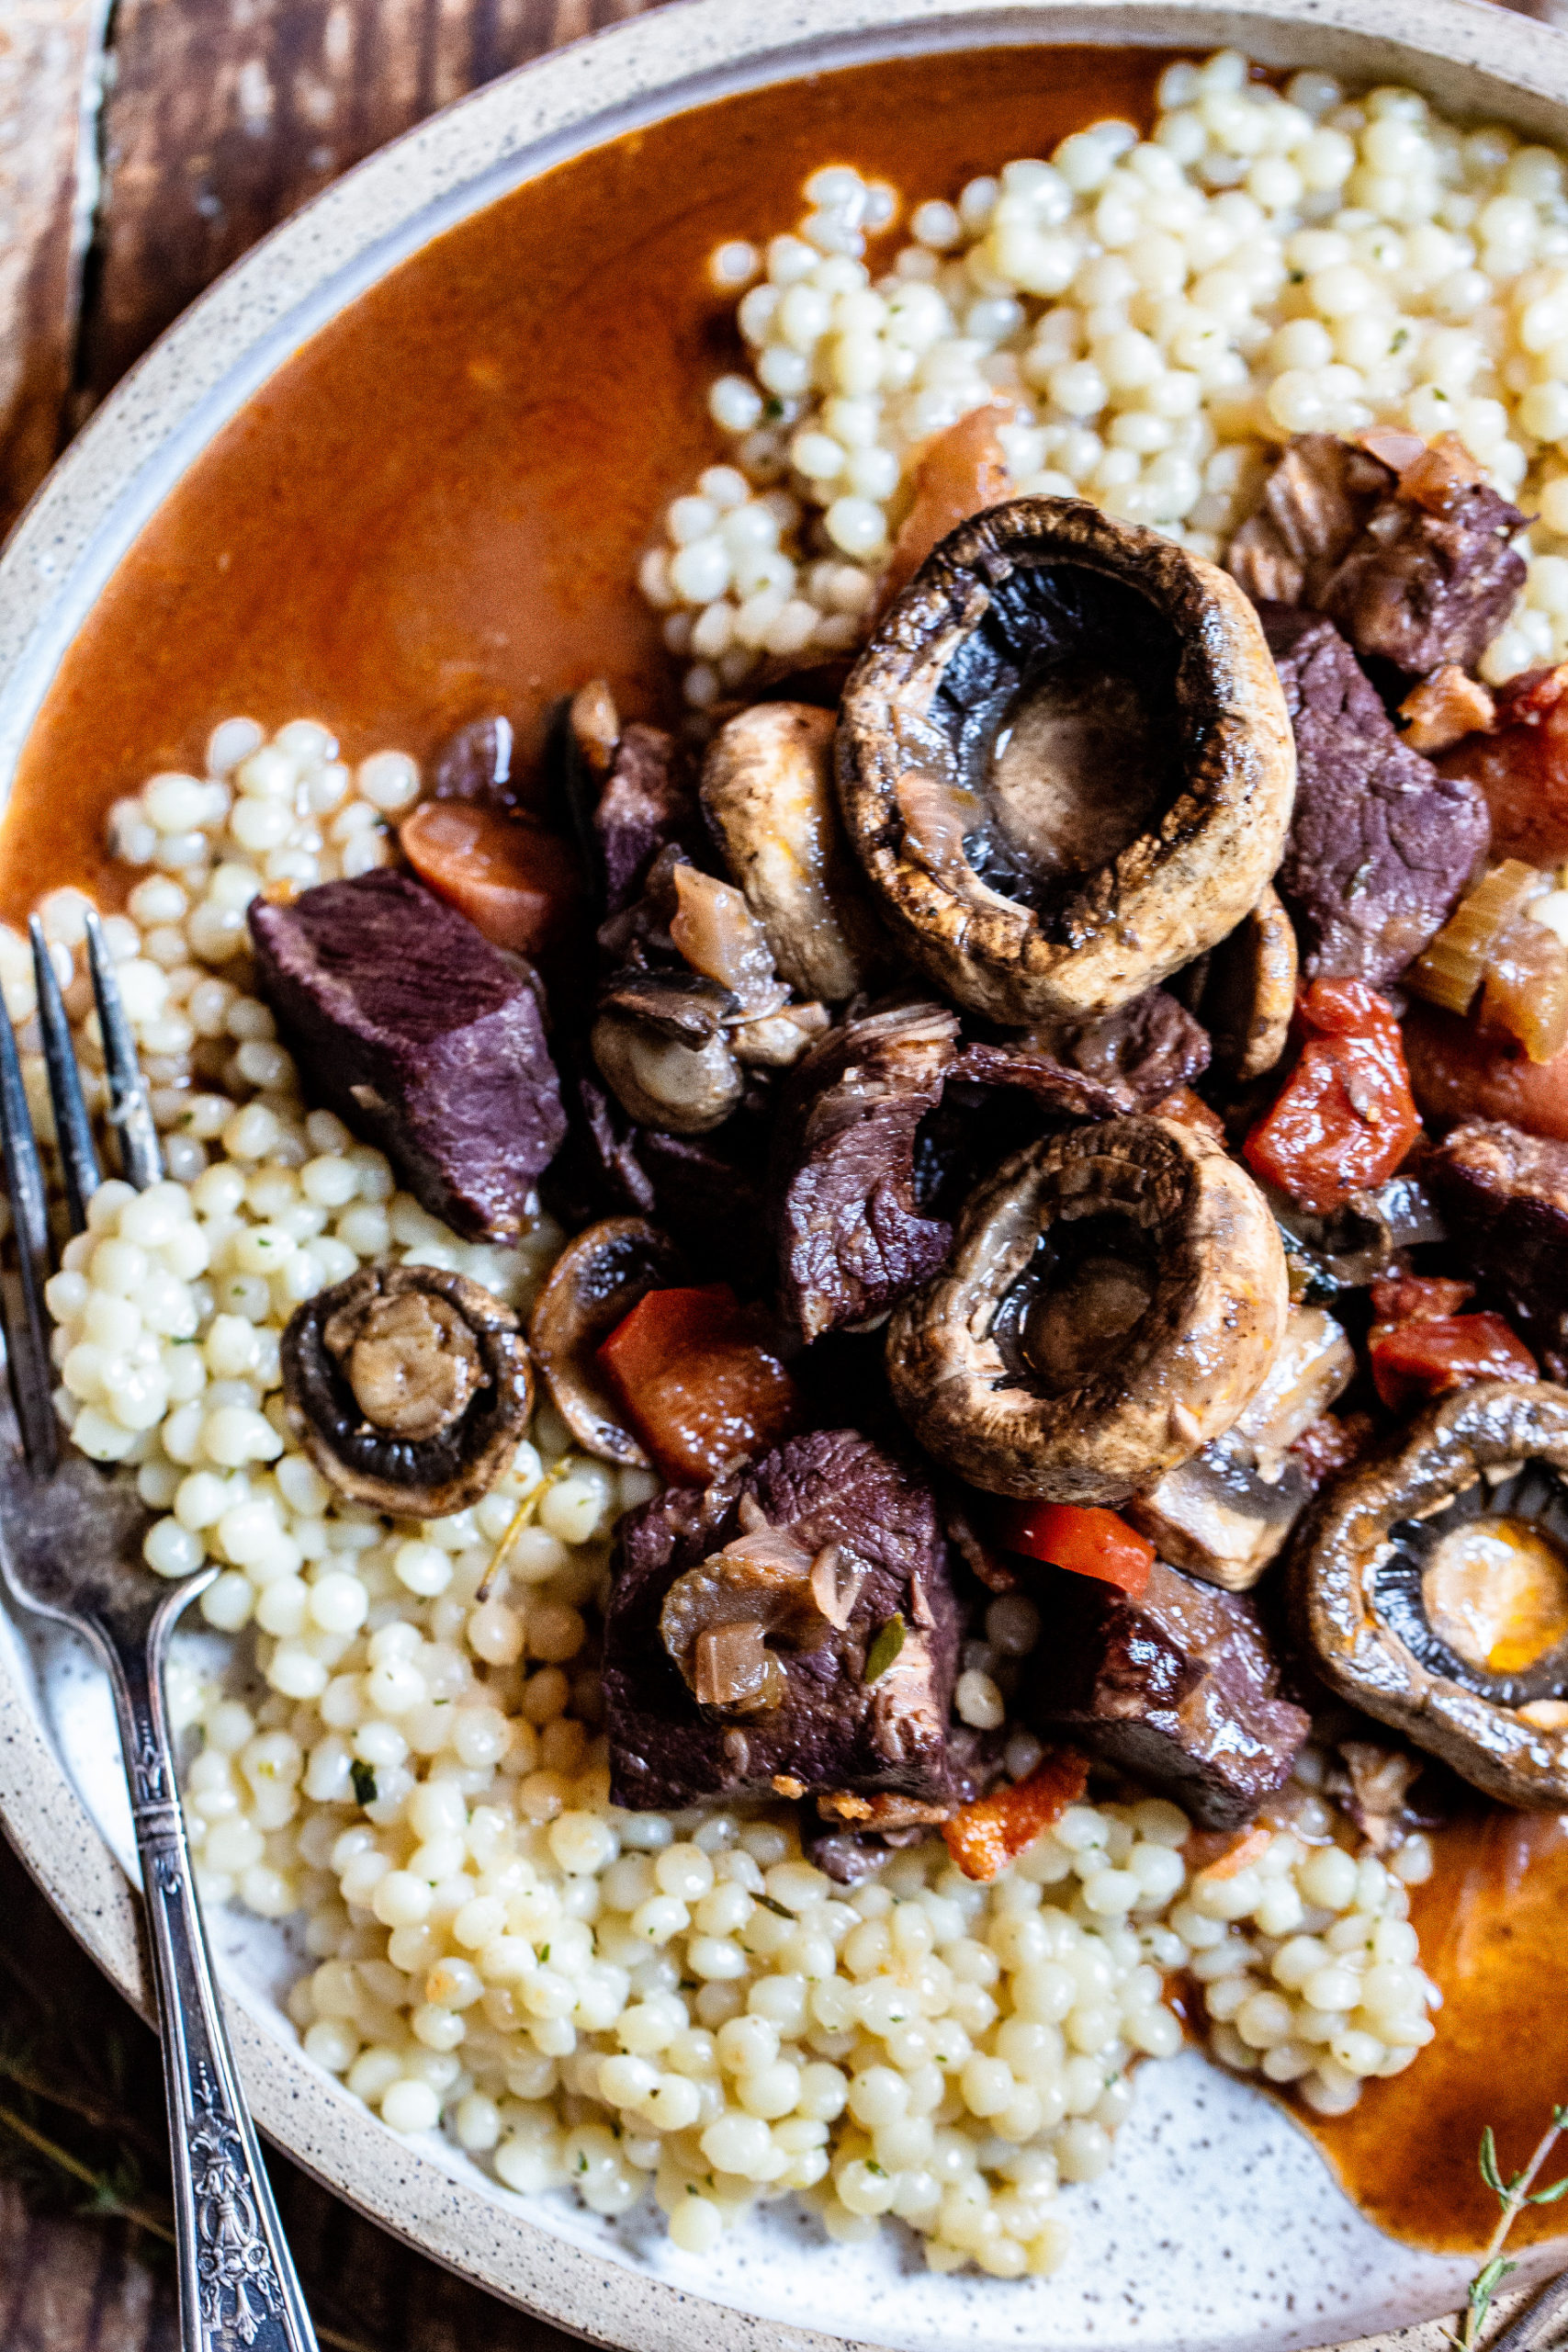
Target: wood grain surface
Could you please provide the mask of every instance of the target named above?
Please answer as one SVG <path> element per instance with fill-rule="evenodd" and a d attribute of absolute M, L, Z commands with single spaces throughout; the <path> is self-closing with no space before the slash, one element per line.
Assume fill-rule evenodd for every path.
<path fill-rule="evenodd" d="M 366 154 L 449 101 L 524 61 L 660 0 L 118 0 L 110 18 L 108 0 L 0 0 L 0 533 L 9 526 L 73 426 L 188 301 L 261 235 Z M 179 2352 L 176 2307 L 168 2245 L 160 2074 L 154 2040 L 80 1951 L 4 1845 L 0 1850 L 0 2352 Z M 268 2159 L 324 2348 L 340 2352 L 566 2352 L 571 2339 L 490 2299 L 378 2232 L 275 2154 Z M 1568 20 L 1568 0 L 1529 0 L 1528 14 Z M 1434 2328 L 1387 2340 L 1418 2352 L 1440 2341 Z"/>

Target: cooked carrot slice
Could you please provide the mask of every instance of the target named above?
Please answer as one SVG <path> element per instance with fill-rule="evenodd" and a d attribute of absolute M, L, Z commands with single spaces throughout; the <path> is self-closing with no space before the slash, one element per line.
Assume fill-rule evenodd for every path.
<path fill-rule="evenodd" d="M 1073 1748 L 1064 1747 L 1049 1752 L 1025 1780 L 1000 1786 L 989 1795 L 958 1810 L 942 1826 L 942 1835 L 953 1860 L 964 1876 L 982 1883 L 993 1880 L 1084 1795 L 1088 1781 L 1089 1760 Z"/>
<path fill-rule="evenodd" d="M 464 914 L 494 945 L 525 955 L 536 955 L 560 942 L 581 899 L 578 868 L 571 850 L 561 838 L 475 803 L 430 800 L 414 810 L 400 830 L 400 848 L 421 880 Z"/>
<path fill-rule="evenodd" d="M 914 501 L 897 535 L 882 589 L 885 605 L 901 591 L 939 542 L 970 516 L 1011 496 L 1012 479 L 997 436 L 997 426 L 1011 420 L 1011 407 L 993 404 L 972 411 L 930 441 L 916 469 Z"/>

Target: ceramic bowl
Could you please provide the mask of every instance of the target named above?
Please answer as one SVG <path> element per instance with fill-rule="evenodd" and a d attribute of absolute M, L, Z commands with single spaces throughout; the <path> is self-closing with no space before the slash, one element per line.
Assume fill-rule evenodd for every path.
<path fill-rule="evenodd" d="M 1428 2321 L 1458 2301 L 1471 2266 L 1393 2245 L 1354 2212 L 1283 2111 L 1190 2053 L 1145 2074 L 1110 2177 L 1071 2193 L 1075 2252 L 1057 2278 L 1016 2283 L 931 2275 L 889 2235 L 874 2248 L 828 2245 L 813 2223 L 775 2207 L 700 2262 L 672 2252 L 649 2216 L 605 2224 L 561 2197 L 525 2200 L 501 2188 L 443 2140 L 400 2140 L 303 2055 L 279 2004 L 294 1962 L 283 1932 L 222 1915 L 211 1923 L 245 2085 L 262 2128 L 297 2160 L 380 2222 L 485 2287 L 594 2340 L 650 2352 L 811 2352 L 847 2343 L 987 2352 L 1047 2340 L 1063 2352 L 1237 2352 L 1264 2341 L 1281 2352 Z M 175 324 L 76 439 L 14 535 L 0 568 L 0 788 L 7 784 L 55 669 L 141 528 L 199 456 L 292 353 L 434 237 L 554 164 L 735 92 L 892 55 L 1069 41 L 1202 51 L 1232 43 L 1269 65 L 1326 67 L 1357 83 L 1409 80 L 1457 115 L 1505 119 L 1528 132 L 1568 145 L 1568 39 L 1472 0 L 1266 0 L 1225 9 L 1183 0 L 690 0 L 540 61 L 463 101 L 348 175 L 259 246 Z M 147 2007 L 139 1909 L 128 1875 L 129 1822 L 105 1689 L 77 1647 L 0 1617 L 0 1811 L 10 1837 L 64 1918 L 128 1996 Z"/>

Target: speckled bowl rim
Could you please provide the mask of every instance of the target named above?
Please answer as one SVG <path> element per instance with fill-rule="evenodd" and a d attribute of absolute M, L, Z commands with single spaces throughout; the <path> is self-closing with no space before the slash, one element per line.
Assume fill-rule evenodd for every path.
<path fill-rule="evenodd" d="M 1355 80 L 1410 79 L 1458 115 L 1501 115 L 1521 130 L 1568 145 L 1568 38 L 1482 0 L 1258 0 L 1232 10 L 1187 0 L 682 0 L 531 63 L 457 104 L 359 165 L 267 238 L 201 298 L 129 375 L 67 451 L 17 526 L 0 562 L 0 790 L 7 789 L 27 731 L 66 646 L 135 534 L 196 456 L 287 356 L 426 240 L 538 172 L 632 130 L 737 90 L 890 54 L 1055 40 L 1201 49 L 1236 44 L 1265 62 L 1337 69 Z M 519 2202 L 455 2179 L 279 2039 L 243 1998 L 228 2007 L 243 2081 L 261 2128 L 297 2162 L 384 2226 L 479 2285 L 589 2339 L 641 2352 L 829 2352 L 851 2343 L 709 2301 L 548 2233 L 525 2218 Z M 0 1641 L 0 1822 L 49 1899 L 104 1971 L 145 2015 L 149 2008 L 139 1901 L 72 1784 L 14 1654 Z M 1434 2322 L 1399 2330 L 1401 2352 L 1435 2352 L 1445 2338 Z"/>

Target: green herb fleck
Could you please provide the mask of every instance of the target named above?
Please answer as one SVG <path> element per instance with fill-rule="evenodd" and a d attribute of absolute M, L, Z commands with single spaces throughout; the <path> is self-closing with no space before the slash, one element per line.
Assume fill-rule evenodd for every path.
<path fill-rule="evenodd" d="M 895 1663 L 904 1647 L 907 1629 L 901 1613 L 897 1612 L 880 1627 L 872 1643 L 867 1656 L 863 1680 L 864 1686 L 869 1687 L 882 1678 Z"/>
<path fill-rule="evenodd" d="M 355 1802 L 362 1806 L 367 1806 L 377 1801 L 378 1786 L 374 1769 L 355 1758 L 351 1765 L 351 1778 Z"/>
<path fill-rule="evenodd" d="M 1289 272 L 1289 282 L 1293 285 L 1299 285 L 1304 282 L 1306 273 L 1303 270 L 1295 269 Z"/>
<path fill-rule="evenodd" d="M 589 2161 L 585 2154 L 580 2152 L 575 2169 L 580 2174 L 586 2173 L 589 2167 Z"/>
<path fill-rule="evenodd" d="M 1402 350 L 1409 338 L 1407 328 L 1402 327 L 1395 331 L 1391 340 L 1390 348 L 1392 354 Z"/>
<path fill-rule="evenodd" d="M 867 2158 L 865 2165 L 866 2170 L 874 2176 L 879 2178 L 884 2178 L 887 2176 L 883 2166 L 874 2158 Z"/>
<path fill-rule="evenodd" d="M 783 1904 L 765 1893 L 761 1893 L 753 1899 L 779 1917 L 794 1922 L 795 1915 Z"/>
<path fill-rule="evenodd" d="M 1449 2337 L 1458 2352 L 1474 2352 L 1498 2286 L 1517 2267 L 1501 2253 L 1517 2215 L 1526 2206 L 1555 2203 L 1568 2193 L 1568 2175 L 1540 2191 L 1532 2186 L 1560 2134 L 1568 2130 L 1568 2106 L 1554 2105 L 1551 2124 L 1538 2143 L 1525 2166 L 1505 2181 L 1498 2165 L 1494 2131 L 1489 2125 L 1481 2133 L 1477 2163 L 1483 2180 L 1499 2200 L 1500 2216 L 1468 2291 L 1466 2306 L 1459 2329 Z"/>
<path fill-rule="evenodd" d="M 547 1964 L 550 1958 L 551 1946 L 547 1943 L 540 1949 L 539 1956 L 542 1964 Z"/>
<path fill-rule="evenodd" d="M 765 420 L 770 424 L 781 422 L 785 413 L 784 403 L 779 396 L 770 395 L 764 401 L 762 413 Z"/>

